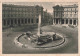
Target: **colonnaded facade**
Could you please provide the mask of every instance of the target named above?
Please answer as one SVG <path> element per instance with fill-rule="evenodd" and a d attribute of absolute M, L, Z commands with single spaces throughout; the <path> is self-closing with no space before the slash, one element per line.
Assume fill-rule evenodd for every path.
<path fill-rule="evenodd" d="M 53 24 L 58 24 L 71 25 L 77 26 L 78 24 L 78 5 L 76 4 L 72 4 L 74 5 L 62 5 L 64 6 L 60 5 L 62 6 L 58 5 L 57 5 L 53 7 L 53 16 L 54 16 L 53 20 Z"/>
<path fill-rule="evenodd" d="M 22 25 L 25 24 L 37 24 L 38 22 L 39 14 L 41 14 L 41 20 L 43 17 L 43 7 L 41 6 L 36 5 L 34 6 L 28 6 L 24 5 L 23 7 L 23 5 L 19 5 L 7 4 L 2 4 L 2 25 L 3 27 L 8 26 Z"/>

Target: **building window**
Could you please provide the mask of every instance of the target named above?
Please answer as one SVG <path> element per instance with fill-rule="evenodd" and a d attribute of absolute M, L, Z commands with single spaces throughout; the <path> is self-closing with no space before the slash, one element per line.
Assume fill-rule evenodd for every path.
<path fill-rule="evenodd" d="M 69 12 L 71 9 L 72 8 L 69 8 Z"/>
<path fill-rule="evenodd" d="M 21 19 L 21 23 L 23 24 L 23 19 Z"/>
<path fill-rule="evenodd" d="M 3 25 L 6 25 L 6 20 L 3 20 Z"/>
<path fill-rule="evenodd" d="M 8 16 L 9 18 L 9 13 Z"/>
<path fill-rule="evenodd" d="M 75 11 L 75 8 L 72 8 L 73 11 Z"/>
<path fill-rule="evenodd" d="M 67 8 L 65 8 L 64 11 L 67 11 Z"/>
<path fill-rule="evenodd" d="M 15 8 L 12 9 L 15 10 Z"/>
<path fill-rule="evenodd" d="M 28 19 L 28 23 L 30 23 L 30 19 Z"/>
<path fill-rule="evenodd" d="M 11 19 L 11 25 L 13 25 L 13 19 Z"/>
<path fill-rule="evenodd" d="M 66 19 L 66 24 L 68 24 L 68 19 Z"/>
<path fill-rule="evenodd" d="M 58 24 L 58 19 L 56 19 L 56 24 Z"/>
<path fill-rule="evenodd" d="M 64 19 L 62 19 L 62 24 L 64 24 Z"/>
<path fill-rule="evenodd" d="M 68 17 L 68 14 L 66 14 L 66 17 Z"/>
<path fill-rule="evenodd" d="M 71 10 L 72 12 L 72 7 Z"/>
<path fill-rule="evenodd" d="M 10 20 L 7 20 L 7 25 L 11 24 L 10 23 Z"/>
<path fill-rule="evenodd" d="M 66 12 L 63 13 L 66 14 Z"/>
<path fill-rule="evenodd" d="M 5 17 L 5 13 L 3 16 Z"/>
<path fill-rule="evenodd" d="M 17 24 L 17 20 L 16 19 L 14 20 L 15 24 Z"/>
<path fill-rule="evenodd" d="M 31 23 L 33 23 L 33 19 L 31 19 Z"/>
<path fill-rule="evenodd" d="M 76 8 L 76 11 L 78 11 L 78 8 Z"/>
<path fill-rule="evenodd" d="M 72 24 L 72 20 L 70 20 L 70 24 Z"/>
<path fill-rule="evenodd" d="M 38 19 L 36 19 L 36 23 L 38 23 Z"/>
<path fill-rule="evenodd" d="M 73 24 L 76 25 L 76 20 L 75 21 L 74 19 Z"/>
<path fill-rule="evenodd" d="M 27 19 L 25 19 L 25 23 L 27 23 Z"/>
<path fill-rule="evenodd" d="M 70 14 L 70 17 L 72 17 L 72 11 Z"/>
<path fill-rule="evenodd" d="M 18 19 L 18 24 L 20 24 L 20 19 Z"/>

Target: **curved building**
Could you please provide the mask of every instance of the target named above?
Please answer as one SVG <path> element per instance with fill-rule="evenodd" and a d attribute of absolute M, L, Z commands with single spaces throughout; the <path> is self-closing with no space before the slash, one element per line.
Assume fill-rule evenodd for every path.
<path fill-rule="evenodd" d="M 53 24 L 59 24 L 63 25 L 61 24 L 68 25 L 72 25 L 77 26 L 78 24 L 78 5 L 76 4 L 72 5 L 65 5 L 63 6 L 57 5 L 53 7 L 53 16 L 54 16 L 53 20 Z"/>
<path fill-rule="evenodd" d="M 37 24 L 38 22 L 39 15 L 40 13 L 42 18 L 43 16 L 43 7 L 41 6 L 35 5 L 37 6 L 28 6 L 24 5 L 23 7 L 23 5 L 19 5 L 7 4 L 2 4 L 2 23 L 3 27 L 8 26 L 22 25 L 27 24 Z"/>

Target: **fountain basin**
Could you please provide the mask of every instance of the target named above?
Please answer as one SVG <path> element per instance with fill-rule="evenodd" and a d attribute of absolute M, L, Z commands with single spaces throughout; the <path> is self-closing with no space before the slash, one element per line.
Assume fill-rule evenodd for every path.
<path fill-rule="evenodd" d="M 29 36 L 28 37 L 25 33 L 20 35 L 14 39 L 14 41 L 15 45 L 16 45 L 23 48 L 23 47 L 26 48 L 42 48 L 51 47 L 55 47 L 60 45 L 64 43 L 65 42 L 65 38 L 61 35 L 56 33 L 57 37 L 55 41 L 53 40 L 52 35 L 53 37 L 53 32 L 45 32 L 47 33 L 42 32 L 44 33 L 40 35 L 40 38 L 38 35 L 32 34 Z"/>

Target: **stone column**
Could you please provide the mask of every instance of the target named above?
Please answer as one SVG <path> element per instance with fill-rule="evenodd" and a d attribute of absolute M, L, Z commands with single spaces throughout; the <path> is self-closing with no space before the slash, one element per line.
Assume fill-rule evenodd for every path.
<path fill-rule="evenodd" d="M 61 18 L 60 20 L 60 25 L 61 23 Z"/>
<path fill-rule="evenodd" d="M 58 20 L 58 25 L 59 23 L 59 18 Z"/>
<path fill-rule="evenodd" d="M 55 25 L 56 23 L 56 18 L 55 20 Z"/>
<path fill-rule="evenodd" d="M 54 24 L 54 18 L 53 20 L 53 26 Z"/>
<path fill-rule="evenodd" d="M 78 26 L 78 20 L 76 20 L 76 26 Z"/>
<path fill-rule="evenodd" d="M 66 24 L 66 19 L 64 19 L 64 24 Z"/>
<path fill-rule="evenodd" d="M 54 25 L 55 23 L 55 18 L 54 20 Z"/>
<path fill-rule="evenodd" d="M 36 24 L 36 18 L 32 19 L 34 20 L 34 24 Z"/>
<path fill-rule="evenodd" d="M 70 19 L 68 19 L 68 26 L 70 23 Z"/>
<path fill-rule="evenodd" d="M 72 18 L 72 26 L 74 21 Z"/>

